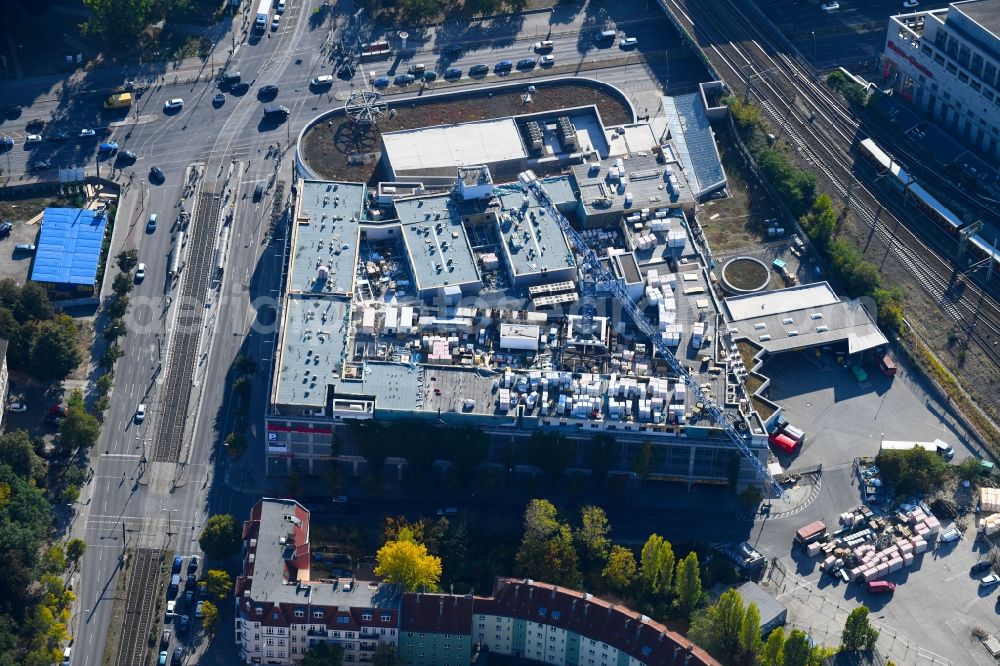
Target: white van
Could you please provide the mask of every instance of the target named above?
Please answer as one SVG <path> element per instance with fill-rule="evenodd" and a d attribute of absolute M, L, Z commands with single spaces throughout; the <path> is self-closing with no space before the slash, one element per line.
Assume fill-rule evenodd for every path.
<path fill-rule="evenodd" d="M 71 656 L 71 647 L 66 647 L 63 652 L 63 658 L 60 666 L 70 666 Z"/>
<path fill-rule="evenodd" d="M 613 41 L 617 36 L 617 30 L 605 30 L 600 32 L 595 41 L 599 43 L 608 42 Z"/>

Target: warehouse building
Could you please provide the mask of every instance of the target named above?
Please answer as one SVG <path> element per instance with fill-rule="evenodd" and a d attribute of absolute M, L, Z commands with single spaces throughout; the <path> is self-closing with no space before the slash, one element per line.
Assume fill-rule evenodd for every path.
<path fill-rule="evenodd" d="M 48 208 L 44 211 L 30 280 L 44 287 L 54 299 L 92 297 L 100 288 L 97 282 L 102 250 L 107 229 L 107 217 L 103 211 L 79 208 Z"/>
<path fill-rule="evenodd" d="M 914 105 L 963 142 L 993 160 L 1000 158 L 1000 29 L 1000 0 L 965 0 L 951 3 L 945 8 L 903 13 L 890 17 L 882 63 L 882 73 L 901 99 Z"/>

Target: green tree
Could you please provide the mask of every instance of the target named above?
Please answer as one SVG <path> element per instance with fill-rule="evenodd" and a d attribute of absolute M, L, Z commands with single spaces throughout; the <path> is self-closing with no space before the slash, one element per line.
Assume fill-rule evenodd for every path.
<path fill-rule="evenodd" d="M 576 445 L 574 441 L 560 434 L 551 432 L 535 431 L 528 440 L 527 447 L 527 461 L 542 470 L 549 480 L 555 482 L 561 477 L 575 457 Z"/>
<path fill-rule="evenodd" d="M 610 539 L 608 537 L 611 529 L 605 511 L 599 507 L 588 505 L 581 508 L 581 526 L 575 530 L 575 536 L 584 560 L 588 566 L 600 566 L 607 560 L 611 545 Z"/>
<path fill-rule="evenodd" d="M 628 548 L 615 544 L 611 549 L 607 562 L 601 574 L 603 578 L 609 582 L 616 592 L 625 594 L 630 590 L 636 578 L 637 572 L 637 564 L 633 552 Z"/>
<path fill-rule="evenodd" d="M 121 318 L 117 318 L 110 321 L 104 330 L 103 337 L 107 340 L 112 342 L 127 334 L 127 329 L 123 319 Z"/>
<path fill-rule="evenodd" d="M 400 20 L 411 23 L 420 23 L 434 19 L 441 14 L 445 8 L 443 0 L 397 0 L 395 4 L 397 8 L 396 11 Z"/>
<path fill-rule="evenodd" d="M 134 283 L 133 279 L 130 273 L 125 272 L 121 272 L 114 278 L 112 286 L 114 293 L 119 297 L 127 295 L 133 289 Z"/>
<path fill-rule="evenodd" d="M 638 477 L 644 481 L 648 480 L 652 472 L 653 456 L 654 455 L 652 442 L 645 441 L 641 444 L 633 466 L 633 470 Z"/>
<path fill-rule="evenodd" d="M 883 480 L 893 487 L 899 496 L 920 494 L 919 495 L 929 494 L 941 488 L 951 473 L 949 466 L 940 456 L 933 452 L 918 448 L 911 450 L 892 450 L 880 452 L 876 459 L 876 463 L 880 469 Z"/>
<path fill-rule="evenodd" d="M 405 591 L 424 590 L 436 590 L 442 571 L 441 559 L 428 553 L 426 546 L 413 540 L 409 533 L 402 532 L 399 539 L 385 542 L 376 555 L 375 574 L 388 582 L 400 583 Z"/>
<path fill-rule="evenodd" d="M 213 598 L 220 601 L 224 600 L 230 592 L 232 588 L 232 582 L 230 576 L 225 570 L 217 569 L 210 569 L 206 575 L 206 588 L 209 595 Z"/>
<path fill-rule="evenodd" d="M 807 634 L 801 630 L 795 629 L 788 636 L 784 643 L 783 650 L 783 666 L 811 666 L 813 651 Z"/>
<path fill-rule="evenodd" d="M 666 595 L 670 593 L 672 585 L 676 559 L 671 544 L 657 534 L 652 534 L 647 540 L 642 549 L 640 556 L 640 577 L 647 592 L 653 595 Z"/>
<path fill-rule="evenodd" d="M 84 0 L 84 4 L 93 14 L 82 25 L 83 32 L 88 35 L 99 38 L 107 48 L 118 51 L 123 51 L 137 43 L 151 18 L 154 5 L 153 0 Z"/>
<path fill-rule="evenodd" d="M 235 357 L 232 363 L 232 368 L 237 377 L 248 377 L 257 374 L 258 370 L 258 365 L 257 360 L 253 357 L 241 354 Z"/>
<path fill-rule="evenodd" d="M 379 642 L 375 649 L 372 658 L 372 662 L 373 666 L 404 666 L 404 660 L 398 654 L 395 645 L 391 643 Z"/>
<path fill-rule="evenodd" d="M 117 343 L 112 343 L 107 347 L 100 360 L 101 367 L 108 371 L 112 370 L 116 361 L 124 355 L 123 350 L 119 347 Z"/>
<path fill-rule="evenodd" d="M 214 634 L 217 627 L 219 616 L 219 612 L 218 608 L 213 602 L 206 600 L 202 606 L 202 625 L 210 636 Z"/>
<path fill-rule="evenodd" d="M 138 251 L 135 249 L 129 249 L 121 252 L 116 256 L 116 262 L 119 269 L 124 272 L 130 272 L 138 265 Z"/>
<path fill-rule="evenodd" d="M 573 543 L 572 533 L 568 525 L 560 522 L 555 508 L 548 500 L 534 499 L 528 505 L 525 512 L 523 538 L 515 559 L 518 567 L 522 573 L 540 580 L 569 587 L 576 587 L 583 579 L 579 573 L 578 556 Z"/>
<path fill-rule="evenodd" d="M 228 514 L 215 514 L 208 519 L 199 537 L 199 545 L 208 557 L 214 559 L 223 559 L 239 551 L 241 539 L 241 530 L 235 518 Z"/>
<path fill-rule="evenodd" d="M 759 654 L 759 658 L 760 666 L 783 666 L 784 660 L 784 631 L 782 627 L 776 627 L 769 635 Z"/>
<path fill-rule="evenodd" d="M 67 408 L 66 416 L 60 423 L 60 432 L 61 446 L 68 451 L 87 450 L 95 444 L 100 434 L 100 424 L 96 417 L 79 407 L 73 406 Z"/>
<path fill-rule="evenodd" d="M 82 539 L 74 538 L 68 541 L 66 545 L 66 554 L 68 559 L 74 564 L 78 563 L 84 554 L 86 549 L 86 544 Z"/>
<path fill-rule="evenodd" d="M 742 598 L 737 590 L 731 589 L 721 595 L 717 602 L 702 611 L 695 612 L 688 635 L 695 642 L 724 663 L 734 663 L 740 652 L 740 640 L 745 611 Z"/>
<path fill-rule="evenodd" d="M 676 597 L 675 604 L 681 612 L 688 616 L 702 601 L 702 589 L 699 564 L 696 553 L 692 551 L 683 559 L 677 562 L 674 580 L 674 589 Z"/>
<path fill-rule="evenodd" d="M 866 606 L 862 605 L 852 610 L 846 621 L 842 637 L 842 650 L 847 651 L 870 650 L 874 648 L 880 632 L 871 625 L 868 618 L 869 610 Z"/>
<path fill-rule="evenodd" d="M 74 484 L 68 484 L 62 491 L 60 497 L 61 501 L 67 504 L 73 504 L 80 498 L 80 488 Z"/>
<path fill-rule="evenodd" d="M 41 380 L 50 380 L 63 379 L 78 366 L 82 358 L 77 345 L 77 328 L 72 318 L 66 315 L 59 315 L 53 319 L 41 322 L 38 326 L 37 333 L 31 353 L 31 371 L 33 376 Z"/>
<path fill-rule="evenodd" d="M 54 542 L 47 547 L 44 552 L 42 558 L 42 567 L 45 572 L 56 574 L 63 572 L 66 568 L 67 564 L 65 546 L 60 542 Z"/>
<path fill-rule="evenodd" d="M 754 664 L 756 657 L 761 651 L 762 645 L 760 634 L 760 613 L 756 604 L 750 602 L 745 611 L 739 633 L 739 651 L 740 661 L 746 664 Z"/>
<path fill-rule="evenodd" d="M 15 473 L 23 477 L 34 480 L 36 484 L 41 485 L 45 478 L 45 462 L 36 452 L 36 444 L 25 430 L 17 430 L 0 435 L 0 459 L 11 467 Z"/>
<path fill-rule="evenodd" d="M 107 315 L 113 319 L 118 318 L 122 318 L 126 314 L 130 300 L 128 295 L 118 295 L 111 299 L 108 303 L 106 310 Z"/>
<path fill-rule="evenodd" d="M 300 666 L 342 666 L 343 662 L 343 649 L 338 645 L 326 642 L 319 642 L 309 649 L 299 663 Z"/>
<path fill-rule="evenodd" d="M 22 322 L 30 320 L 43 321 L 51 319 L 55 316 L 55 312 L 44 287 L 37 283 L 29 281 L 19 288 L 16 305 L 14 303 L 14 313 L 18 320 Z"/>

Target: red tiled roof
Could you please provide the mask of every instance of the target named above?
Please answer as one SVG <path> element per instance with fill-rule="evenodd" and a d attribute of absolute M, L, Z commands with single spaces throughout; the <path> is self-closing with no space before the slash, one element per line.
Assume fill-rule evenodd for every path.
<path fill-rule="evenodd" d="M 471 630 L 473 601 L 472 597 L 440 594 L 409 593 L 403 595 L 401 614 L 402 620 L 401 631 L 454 634 L 468 634 Z"/>

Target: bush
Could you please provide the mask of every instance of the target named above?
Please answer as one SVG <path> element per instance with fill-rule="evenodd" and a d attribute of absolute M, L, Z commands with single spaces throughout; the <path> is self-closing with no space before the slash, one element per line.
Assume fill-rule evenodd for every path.
<path fill-rule="evenodd" d="M 883 479 L 894 488 L 897 494 L 904 496 L 929 494 L 941 488 L 951 473 L 951 467 L 939 456 L 933 452 L 918 448 L 911 450 L 891 450 L 881 452 L 876 459 L 876 463 L 881 470 Z"/>

